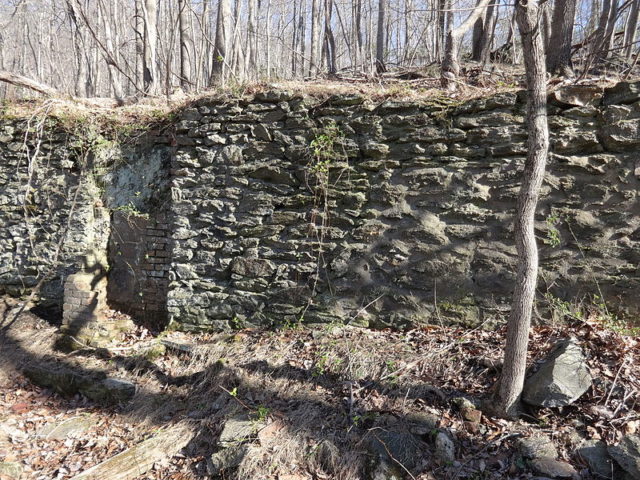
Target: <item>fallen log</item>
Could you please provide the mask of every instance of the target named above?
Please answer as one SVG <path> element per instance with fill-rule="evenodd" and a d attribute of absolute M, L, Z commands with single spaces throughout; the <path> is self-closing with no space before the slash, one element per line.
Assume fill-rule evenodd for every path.
<path fill-rule="evenodd" d="M 101 480 L 105 479 L 114 480 L 132 480 L 144 474 L 152 468 L 155 463 L 163 459 L 170 458 L 184 448 L 195 435 L 195 427 L 194 423 L 180 422 L 144 441 L 75 476 L 70 480 Z"/>
<path fill-rule="evenodd" d="M 23 87 L 51 97 L 58 96 L 61 94 L 56 89 L 21 75 L 6 71 L 0 69 L 0 81 L 8 83 L 19 87 Z"/>

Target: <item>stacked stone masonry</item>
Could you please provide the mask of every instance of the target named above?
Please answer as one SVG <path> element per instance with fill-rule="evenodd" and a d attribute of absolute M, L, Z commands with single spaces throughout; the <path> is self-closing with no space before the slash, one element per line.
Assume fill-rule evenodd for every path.
<path fill-rule="evenodd" d="M 433 99 L 422 102 L 374 101 L 355 95 L 338 95 L 322 99 L 274 90 L 249 99 L 202 99 L 180 112 L 170 139 L 143 148 L 122 179 L 154 177 L 156 182 L 141 195 L 151 199 L 129 240 L 119 243 L 115 236 L 125 221 L 113 211 L 109 247 L 109 302 L 118 304 L 112 287 L 122 283 L 130 293 L 122 306 L 166 316 L 173 326 L 194 331 L 245 326 L 339 321 L 381 327 L 403 327 L 446 319 L 468 324 L 491 323 L 507 310 L 515 275 L 516 253 L 513 244 L 512 220 L 526 153 L 525 105 L 523 93 L 508 92 L 460 104 Z M 624 313 L 638 313 L 640 301 L 635 293 L 640 286 L 640 155 L 640 85 L 625 83 L 604 91 L 593 87 L 572 88 L 553 93 L 549 108 L 552 146 L 535 227 L 541 256 L 539 294 L 569 300 L 602 293 L 611 308 Z M 13 137 L 2 150 L 0 169 L 0 219 L 19 226 L 22 206 L 4 207 L 21 186 L 10 173 L 21 153 L 9 150 Z M 0 284 L 7 290 L 29 271 L 17 263 L 17 242 L 25 233 L 2 230 L 0 242 Z M 52 178 L 62 169 L 61 159 L 52 154 Z M 127 263 L 117 263 L 118 250 L 131 266 L 129 275 L 122 273 Z M 107 187 L 107 208 L 118 194 Z M 60 180 L 65 187 L 73 182 L 72 176 Z M 140 189 L 135 181 L 127 196 Z M 60 225 L 64 217 L 54 218 L 53 225 Z M 78 246 L 88 243 L 78 234 Z"/>
<path fill-rule="evenodd" d="M 435 102 L 412 103 L 392 101 L 372 102 L 355 95 L 339 95 L 320 101 L 284 92 L 268 92 L 250 100 L 227 102 L 204 100 L 186 110 L 176 128 L 178 146 L 172 164 L 171 230 L 173 246 L 168 305 L 170 319 L 183 328 L 194 329 L 333 321 L 400 327 L 447 319 L 475 325 L 496 319 L 508 306 L 515 276 L 516 253 L 513 242 L 512 221 L 527 148 L 523 117 L 525 113 L 524 94 L 510 92 L 458 105 Z M 541 250 L 540 293 L 570 300 L 602 291 L 613 308 L 628 312 L 638 310 L 640 246 L 639 164 L 640 108 L 637 84 L 623 84 L 604 93 L 600 89 L 581 87 L 556 93 L 549 108 L 552 143 L 549 166 L 541 196 L 536 233 Z"/>

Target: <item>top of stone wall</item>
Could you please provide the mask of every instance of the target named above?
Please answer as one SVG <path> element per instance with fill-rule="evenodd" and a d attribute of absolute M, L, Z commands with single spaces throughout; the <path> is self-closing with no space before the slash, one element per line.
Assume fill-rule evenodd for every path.
<path fill-rule="evenodd" d="M 100 127 L 102 134 L 113 132 L 120 133 L 168 124 L 194 106 L 210 105 L 290 102 L 294 100 L 304 102 L 306 106 L 323 106 L 337 108 L 364 106 L 368 108 L 380 106 L 391 109 L 419 108 L 425 110 L 446 110 L 452 113 L 468 113 L 505 107 L 526 101 L 525 90 L 514 88 L 493 88 L 469 90 L 465 93 L 450 95 L 438 88 L 426 89 L 413 89 L 410 84 L 391 84 L 385 88 L 374 84 L 369 85 L 322 81 L 274 84 L 248 88 L 244 91 L 217 91 L 207 93 L 195 98 L 179 97 L 160 101 L 156 99 L 144 100 L 137 104 L 118 107 L 90 107 L 69 101 L 57 100 L 47 104 L 46 115 L 63 126 L 69 127 L 87 120 Z M 629 104 L 640 100 L 640 81 L 576 85 L 550 88 L 550 105 L 560 107 Z M 0 122 L 29 120 L 40 108 L 44 113 L 43 103 L 35 101 L 21 101 L 5 104 L 0 116 Z"/>

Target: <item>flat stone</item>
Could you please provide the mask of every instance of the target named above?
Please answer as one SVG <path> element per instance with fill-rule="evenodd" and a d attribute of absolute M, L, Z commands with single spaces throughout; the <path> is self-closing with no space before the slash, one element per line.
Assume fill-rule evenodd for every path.
<path fill-rule="evenodd" d="M 418 460 L 423 456 L 426 449 L 426 444 L 413 434 L 406 432 L 399 432 L 379 430 L 374 430 L 375 434 L 370 437 L 369 449 L 379 460 L 379 462 L 393 464 L 397 463 L 393 459 L 397 460 L 410 470 L 416 467 Z"/>
<path fill-rule="evenodd" d="M 417 435 L 425 435 L 431 433 L 438 428 L 442 419 L 438 416 L 427 412 L 420 412 L 418 413 L 411 414 L 406 417 L 407 421 L 411 422 L 410 431 Z"/>
<path fill-rule="evenodd" d="M 16 462 L 0 462 L 0 477 L 4 479 L 18 479 L 22 476 L 23 469 L 22 465 Z"/>
<path fill-rule="evenodd" d="M 577 449 L 577 453 L 588 465 L 591 472 L 596 478 L 611 479 L 621 478 L 621 473 L 619 468 L 610 455 L 604 442 L 596 440 L 587 440 Z"/>
<path fill-rule="evenodd" d="M 133 397 L 136 387 L 133 383 L 123 379 L 107 378 L 105 372 L 96 372 L 90 375 L 78 372 L 68 367 L 56 365 L 47 366 L 41 365 L 34 365 L 25 367 L 24 373 L 31 381 L 40 386 L 51 388 L 63 395 L 69 396 L 80 393 L 99 403 L 108 404 L 114 404 L 126 401 Z"/>
<path fill-rule="evenodd" d="M 223 449 L 211 455 L 207 461 L 207 469 L 209 474 L 216 476 L 222 474 L 225 470 L 238 467 L 249 451 L 249 447 L 246 445 L 236 445 L 231 447 Z"/>
<path fill-rule="evenodd" d="M 435 455 L 442 463 L 447 464 L 452 464 L 455 460 L 455 443 L 447 433 L 443 432 L 439 432 L 436 437 L 435 444 Z"/>
<path fill-rule="evenodd" d="M 258 422 L 252 419 L 247 415 L 237 415 L 231 417 L 226 420 L 218 441 L 219 446 L 226 448 L 228 447 L 235 446 L 256 435 L 259 429 L 264 426 L 263 422 Z"/>
<path fill-rule="evenodd" d="M 543 435 L 534 435 L 530 437 L 519 439 L 517 445 L 520 455 L 527 459 L 534 459 L 544 457 L 553 458 L 557 458 L 558 452 L 552 440 Z"/>
<path fill-rule="evenodd" d="M 620 82 L 614 86 L 605 89 L 603 100 L 603 105 L 622 104 L 629 104 L 640 100 L 640 82 Z"/>
<path fill-rule="evenodd" d="M 80 392 L 84 394 L 89 398 L 97 402 L 111 404 L 121 403 L 129 400 L 135 395 L 136 387 L 133 383 L 123 379 L 112 378 L 108 378 L 100 382 L 81 388 Z"/>
<path fill-rule="evenodd" d="M 24 432 L 11 425 L 4 423 L 0 424 L 0 444 L 12 442 L 20 442 L 26 440 L 28 437 L 27 433 Z"/>
<path fill-rule="evenodd" d="M 237 257 L 232 261 L 231 268 L 232 272 L 242 276 L 257 277 L 264 277 L 272 275 L 276 271 L 276 267 L 271 261 L 263 259 L 253 258 Z"/>
<path fill-rule="evenodd" d="M 596 86 L 581 85 L 565 86 L 557 90 L 550 95 L 553 102 L 554 103 L 565 106 L 575 106 L 580 107 L 598 105 L 601 101 L 601 88 Z"/>
<path fill-rule="evenodd" d="M 537 372 L 526 380 L 522 397 L 525 402 L 531 405 L 543 407 L 560 407 L 569 405 L 575 401 L 588 390 L 592 382 L 592 378 L 586 365 L 586 359 L 581 348 L 574 339 L 566 339 L 557 343 L 539 368 Z"/>
<path fill-rule="evenodd" d="M 37 435 L 46 439 L 61 440 L 84 432 L 97 423 L 97 420 L 94 416 L 87 415 L 69 418 L 60 423 L 51 423 L 46 425 L 38 431 Z"/>
<path fill-rule="evenodd" d="M 535 473 L 539 475 L 543 475 L 553 479 L 564 479 L 566 478 L 578 480 L 580 477 L 574 468 L 566 462 L 549 457 L 542 457 L 534 459 L 530 462 L 530 466 Z"/>
<path fill-rule="evenodd" d="M 640 480 L 640 435 L 626 435 L 618 445 L 610 446 L 608 448 L 608 452 L 620 466 L 626 472 L 635 480 Z"/>

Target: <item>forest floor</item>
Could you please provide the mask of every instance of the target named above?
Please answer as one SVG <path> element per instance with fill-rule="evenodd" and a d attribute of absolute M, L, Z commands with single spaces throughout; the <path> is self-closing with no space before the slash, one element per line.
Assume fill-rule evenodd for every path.
<path fill-rule="evenodd" d="M 436 325 L 401 332 L 369 330 L 340 325 L 289 328 L 275 331 L 245 330 L 223 334 L 153 334 L 141 327 L 119 344 L 101 350 L 87 349 L 68 354 L 53 351 L 58 329 L 28 310 L 11 322 L 19 305 L 12 299 L 0 300 L 0 319 L 4 319 L 0 342 L 0 480 L 13 479 L 17 470 L 23 479 L 69 479 L 171 426 L 187 421 L 196 435 L 184 449 L 155 459 L 140 475 L 114 478 L 177 480 L 211 478 L 207 470 L 229 417 L 244 413 L 261 427 L 245 444 L 249 451 L 237 468 L 221 472 L 217 478 L 301 480 L 306 479 L 363 479 L 371 459 L 370 439 L 405 426 L 427 449 L 409 461 L 407 479 L 518 479 L 533 478 L 517 447 L 519 439 L 539 434 L 547 435 L 559 450 L 559 458 L 572 464 L 584 479 L 590 478 L 585 461 L 575 454 L 575 445 L 584 439 L 601 439 L 611 444 L 640 427 L 639 378 L 640 345 L 637 340 L 605 327 L 594 318 L 532 328 L 530 361 L 540 360 L 558 339 L 575 336 L 586 352 L 595 384 L 575 404 L 561 409 L 532 409 L 518 422 L 467 415 L 456 398 L 463 397 L 475 403 L 489 392 L 500 370 L 502 331 L 467 330 Z M 128 402 L 106 408 L 78 394 L 68 398 L 33 384 L 22 374 L 27 365 L 62 365 L 71 369 L 104 371 L 110 376 L 132 380 L 137 385 L 135 396 Z M 455 451 L 448 461 L 432 453 L 438 432 L 444 432 L 454 441 Z M 331 449 L 319 448 L 330 441 Z"/>

